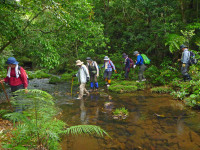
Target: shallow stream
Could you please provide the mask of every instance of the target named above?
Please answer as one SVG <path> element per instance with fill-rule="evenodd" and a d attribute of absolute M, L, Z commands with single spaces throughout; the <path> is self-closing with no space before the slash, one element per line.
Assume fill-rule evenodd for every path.
<path fill-rule="evenodd" d="M 200 112 L 189 109 L 184 106 L 182 102 L 173 100 L 169 95 L 161 95 L 153 94 L 147 91 L 141 91 L 130 94 L 116 94 L 100 89 L 101 92 L 91 93 L 89 97 L 86 97 L 82 100 L 76 100 L 75 97 L 71 97 L 70 92 L 71 88 L 69 83 L 57 84 L 48 84 L 49 79 L 35 79 L 30 81 L 30 88 L 37 88 L 46 91 L 55 97 L 57 106 L 62 109 L 62 114 L 59 118 L 71 126 L 82 124 L 88 124 L 97 125 L 104 129 L 113 139 L 106 137 L 102 138 L 83 136 L 71 137 L 73 136 L 64 136 L 61 144 L 63 150 L 116 150 L 120 149 L 125 150 L 200 150 Z M 117 108 L 120 108 L 125 107 L 129 112 L 129 116 L 124 120 L 119 121 L 112 118 L 112 111 Z M 105 102 L 111 102 L 109 106 L 105 106 Z M 74 87 L 74 94 L 78 87 Z"/>

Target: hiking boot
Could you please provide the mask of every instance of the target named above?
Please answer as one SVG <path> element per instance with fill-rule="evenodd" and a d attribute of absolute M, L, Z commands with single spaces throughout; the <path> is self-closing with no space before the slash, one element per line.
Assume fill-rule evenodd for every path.
<path fill-rule="evenodd" d="M 111 85 L 107 84 L 107 88 Z"/>
<path fill-rule="evenodd" d="M 136 82 L 140 82 L 138 79 Z"/>
<path fill-rule="evenodd" d="M 75 99 L 79 100 L 83 98 L 78 97 Z"/>
<path fill-rule="evenodd" d="M 146 81 L 146 79 L 142 79 L 142 81 Z"/>

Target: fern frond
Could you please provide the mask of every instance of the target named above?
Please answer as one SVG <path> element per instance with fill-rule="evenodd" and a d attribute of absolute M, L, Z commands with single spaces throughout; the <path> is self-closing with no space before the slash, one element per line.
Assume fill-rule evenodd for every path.
<path fill-rule="evenodd" d="M 78 125 L 76 126 L 72 126 L 66 129 L 66 133 L 68 134 L 77 135 L 81 135 L 85 134 L 92 135 L 96 135 L 100 137 L 103 137 L 104 135 L 104 134 L 110 137 L 106 131 L 102 129 L 98 126 L 92 125 Z"/>

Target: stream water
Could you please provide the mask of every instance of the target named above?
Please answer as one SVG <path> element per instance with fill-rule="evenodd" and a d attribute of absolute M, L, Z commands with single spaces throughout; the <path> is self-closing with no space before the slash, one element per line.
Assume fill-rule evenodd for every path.
<path fill-rule="evenodd" d="M 74 96 L 73 99 L 70 95 L 70 83 L 56 84 L 48 84 L 48 79 L 35 79 L 30 81 L 30 88 L 37 88 L 48 92 L 55 97 L 57 106 L 62 109 L 62 114 L 59 118 L 71 126 L 82 124 L 97 125 L 104 129 L 112 138 L 106 137 L 102 138 L 85 136 L 63 136 L 61 144 L 63 150 L 118 150 L 118 149 L 125 150 L 200 150 L 200 112 L 189 109 L 184 106 L 182 102 L 173 100 L 169 95 L 161 95 L 153 94 L 147 91 L 141 91 L 130 94 L 116 94 L 100 89 L 100 92 L 90 94 L 90 96 L 86 97 L 82 100 L 76 100 Z M 124 120 L 119 121 L 112 118 L 112 111 L 117 108 L 120 108 L 125 107 L 129 112 L 129 116 Z M 109 106 L 105 106 L 105 102 L 111 102 Z M 76 91 L 77 87 L 74 87 L 74 94 Z"/>

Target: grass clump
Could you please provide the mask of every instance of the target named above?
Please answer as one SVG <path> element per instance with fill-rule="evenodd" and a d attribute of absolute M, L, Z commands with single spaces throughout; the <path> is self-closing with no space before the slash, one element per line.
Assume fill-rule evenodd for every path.
<path fill-rule="evenodd" d="M 159 87 L 155 87 L 151 89 L 151 92 L 154 93 L 169 93 L 173 90 L 169 87 L 163 86 Z"/>
<path fill-rule="evenodd" d="M 126 118 L 129 114 L 128 110 L 124 107 L 120 108 L 118 108 L 113 111 L 113 119 L 126 119 Z"/>
<path fill-rule="evenodd" d="M 46 74 L 43 70 L 38 70 L 34 72 L 27 71 L 27 72 L 29 79 L 33 79 L 38 78 L 36 79 L 48 78 L 52 76 L 50 75 L 47 73 Z"/>
<path fill-rule="evenodd" d="M 56 76 L 51 76 L 50 80 L 49 81 L 50 85 L 51 84 L 61 83 L 62 82 L 61 78 L 60 78 Z"/>

